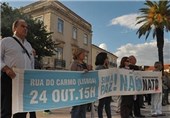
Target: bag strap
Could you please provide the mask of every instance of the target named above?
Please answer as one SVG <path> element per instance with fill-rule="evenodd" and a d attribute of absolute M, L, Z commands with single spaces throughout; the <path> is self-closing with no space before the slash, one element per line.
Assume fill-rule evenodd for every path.
<path fill-rule="evenodd" d="M 13 39 L 15 39 L 20 45 L 26 53 L 28 56 L 30 60 L 31 58 L 27 50 L 16 37 L 13 37 Z"/>

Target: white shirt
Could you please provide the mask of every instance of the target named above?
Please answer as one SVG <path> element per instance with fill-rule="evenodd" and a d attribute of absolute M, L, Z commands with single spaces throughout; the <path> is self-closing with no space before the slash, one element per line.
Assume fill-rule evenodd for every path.
<path fill-rule="evenodd" d="M 16 40 L 11 37 L 7 37 L 0 40 L 1 48 L 1 61 L 0 66 L 1 64 L 1 69 L 6 65 L 11 68 L 14 67 L 22 69 L 33 69 L 34 67 L 34 60 L 32 52 L 32 47 L 29 42 L 25 39 L 23 43 L 21 42 L 23 45 L 27 50 L 31 57 L 31 60 L 23 49 Z M 16 36 L 15 36 L 20 42 L 22 40 L 20 39 Z"/>

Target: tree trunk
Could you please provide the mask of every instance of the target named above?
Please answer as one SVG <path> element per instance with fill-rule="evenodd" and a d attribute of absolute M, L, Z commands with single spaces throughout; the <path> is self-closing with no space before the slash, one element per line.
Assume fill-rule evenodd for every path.
<path fill-rule="evenodd" d="M 159 28 L 156 28 L 156 33 L 157 43 L 158 53 L 159 61 L 162 62 L 162 68 L 163 66 L 162 70 L 162 74 L 163 76 L 164 68 L 164 61 L 163 54 L 164 40 L 164 33 L 163 29 Z"/>

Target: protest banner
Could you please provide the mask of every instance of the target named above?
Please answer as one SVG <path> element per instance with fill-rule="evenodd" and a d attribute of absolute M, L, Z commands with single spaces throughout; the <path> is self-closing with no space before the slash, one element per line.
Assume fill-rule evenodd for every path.
<path fill-rule="evenodd" d="M 129 95 L 144 94 L 161 92 L 162 90 L 161 72 L 155 72 L 135 71 L 123 69 L 111 68 L 113 69 L 108 69 L 96 71 L 83 72 L 81 71 L 75 71 L 41 70 L 25 70 L 15 69 L 17 76 L 13 81 L 13 95 L 12 99 L 13 107 L 13 113 L 19 112 L 38 111 L 49 109 L 56 109 L 79 105 L 93 102 L 101 98 L 108 96 L 125 95 Z"/>

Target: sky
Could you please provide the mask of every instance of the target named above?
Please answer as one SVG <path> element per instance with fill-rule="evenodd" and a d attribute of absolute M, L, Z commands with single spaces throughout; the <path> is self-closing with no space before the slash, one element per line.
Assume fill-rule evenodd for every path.
<path fill-rule="evenodd" d="M 112 53 L 118 57 L 118 66 L 120 61 L 123 56 L 127 56 L 134 55 L 137 59 L 137 64 L 140 65 L 148 65 L 152 66 L 156 60 L 157 62 L 158 60 L 158 50 L 156 44 L 156 39 L 153 39 L 152 35 L 152 31 L 146 41 L 144 36 L 143 36 L 139 39 L 137 33 L 136 35 L 137 29 L 141 26 L 139 25 L 135 25 L 136 23 L 136 17 L 139 16 L 139 9 L 145 7 L 144 2 L 143 0 L 118 0 L 120 1 L 112 0 L 58 0 L 61 2 L 67 7 L 92 25 L 92 42 L 93 44 L 102 48 Z M 170 32 L 166 33 L 165 31 L 164 55 L 164 63 L 166 64 L 170 64 Z M 33 1 L 29 0 L 1 0 L 1 2 L 4 1 L 8 2 L 11 7 L 15 8 L 19 8 L 34 2 L 35 0 Z"/>

